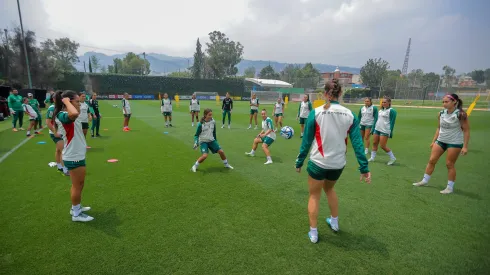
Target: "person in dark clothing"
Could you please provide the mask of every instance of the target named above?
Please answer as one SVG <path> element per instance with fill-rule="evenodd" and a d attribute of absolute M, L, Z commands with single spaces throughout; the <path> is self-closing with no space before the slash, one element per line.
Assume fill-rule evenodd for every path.
<path fill-rule="evenodd" d="M 230 128 L 231 120 L 231 114 L 233 107 L 233 101 L 230 97 L 230 93 L 226 93 L 226 95 L 225 99 L 223 99 L 222 107 L 223 113 L 222 120 L 222 124 L 223 124 L 221 128 L 224 128 L 225 124 L 225 120 L 226 114 L 228 117 L 228 128 Z"/>
<path fill-rule="evenodd" d="M 92 126 L 91 129 L 91 137 L 94 137 L 94 133 L 96 137 L 100 137 L 99 131 L 100 127 L 101 114 L 100 114 L 98 102 L 96 98 L 97 97 L 96 93 L 93 93 L 91 98 L 89 102 L 89 107 L 92 108 L 93 112 Z"/>

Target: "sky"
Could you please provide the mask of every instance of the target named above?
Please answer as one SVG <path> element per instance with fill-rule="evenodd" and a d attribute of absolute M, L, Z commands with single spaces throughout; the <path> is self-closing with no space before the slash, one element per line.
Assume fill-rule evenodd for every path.
<path fill-rule="evenodd" d="M 442 73 L 443 65 L 450 65 L 460 73 L 490 67 L 490 13 L 490 0 L 261 0 L 143 0 L 133 1 L 99 0 L 20 0 L 24 29 L 36 31 L 38 41 L 67 37 L 80 43 L 79 53 L 94 51 L 111 55 L 131 51 L 136 52 L 159 53 L 175 56 L 189 57 L 193 55 L 197 37 L 205 44 L 209 32 L 216 30 L 222 31 L 232 40 L 240 42 L 244 47 L 244 59 L 275 61 L 289 63 L 320 63 L 344 66 L 361 67 L 370 58 L 382 58 L 388 61 L 391 69 L 402 69 L 408 38 L 412 39 L 409 70 L 420 68 L 427 72 Z M 16 0 L 0 0 L 0 27 L 10 29 L 19 24 L 19 20 Z"/>

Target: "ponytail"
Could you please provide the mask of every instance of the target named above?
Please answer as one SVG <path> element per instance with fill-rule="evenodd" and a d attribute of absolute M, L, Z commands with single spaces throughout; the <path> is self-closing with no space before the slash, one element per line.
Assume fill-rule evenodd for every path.
<path fill-rule="evenodd" d="M 68 90 L 66 91 L 57 91 L 54 95 L 54 101 L 55 109 L 53 113 L 53 120 L 56 120 L 57 115 L 61 112 L 64 107 L 64 105 L 62 101 L 63 98 L 70 98 L 70 100 L 73 100 L 77 94 L 77 93 L 73 91 Z M 57 125 L 55 122 L 55 128 L 57 131 Z"/>
<path fill-rule="evenodd" d="M 460 114 L 460 119 L 465 119 L 467 118 L 467 114 L 466 113 L 463 109 L 463 102 L 461 98 L 456 94 L 449 94 L 445 95 L 452 101 L 455 101 L 456 103 L 455 107 L 459 110 Z"/>

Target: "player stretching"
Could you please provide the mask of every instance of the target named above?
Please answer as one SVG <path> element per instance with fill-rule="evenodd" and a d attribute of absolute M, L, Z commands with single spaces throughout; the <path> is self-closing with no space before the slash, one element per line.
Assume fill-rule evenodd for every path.
<path fill-rule="evenodd" d="M 196 99 L 196 95 L 194 93 L 190 101 L 190 106 L 189 106 L 192 122 L 192 126 L 194 126 L 194 117 L 196 121 L 196 122 L 197 124 L 199 120 L 198 115 L 199 117 L 200 107 L 200 103 L 198 99 Z"/>
<path fill-rule="evenodd" d="M 32 106 L 29 105 L 29 99 L 26 97 L 24 97 L 22 106 L 23 108 L 23 112 L 28 115 L 29 119 L 29 123 L 30 122 L 28 127 L 26 136 L 28 137 L 31 136 L 30 132 L 32 128 L 37 128 L 37 114 Z M 36 130 L 35 129 L 35 134 L 39 134 L 40 133 Z"/>
<path fill-rule="evenodd" d="M 258 124 L 257 117 L 259 105 L 259 100 L 260 99 L 256 98 L 256 93 L 252 94 L 252 98 L 250 100 L 250 118 L 249 125 L 248 129 L 251 129 L 252 125 L 252 120 L 254 117 L 255 123 L 255 128 L 253 129 L 258 129 Z"/>
<path fill-rule="evenodd" d="M 233 101 L 230 97 L 230 95 L 227 91 L 225 99 L 223 99 L 222 108 L 223 113 L 222 118 L 222 127 L 220 128 L 224 128 L 225 126 L 225 120 L 226 114 L 228 117 L 228 127 L 230 130 L 231 120 L 231 115 L 233 107 Z"/>
<path fill-rule="evenodd" d="M 273 113 L 274 115 L 274 119 L 276 130 L 278 129 L 278 122 L 281 128 L 282 128 L 283 124 L 282 124 L 284 109 L 284 103 L 282 102 L 282 98 L 279 97 L 277 101 L 274 105 Z"/>
<path fill-rule="evenodd" d="M 49 134 L 56 146 L 55 155 L 55 159 L 57 166 L 57 170 L 66 176 L 69 176 L 69 173 L 67 169 L 63 164 L 62 159 L 62 152 L 64 144 L 62 135 L 57 132 L 55 125 L 55 120 L 53 117 L 55 107 L 54 104 L 54 91 L 48 100 L 51 104 L 47 110 L 46 120 L 46 124 L 49 130 Z"/>
<path fill-rule="evenodd" d="M 389 96 L 384 96 L 382 103 L 382 109 L 378 111 L 378 118 L 374 122 L 374 130 L 372 133 L 374 136 L 373 143 L 373 147 L 369 161 L 374 161 L 378 147 L 378 144 L 380 144 L 382 149 L 390 156 L 390 160 L 386 165 L 393 165 L 396 159 L 391 149 L 387 147 L 388 138 L 392 138 L 396 119 L 397 113 L 395 109 L 391 108 L 391 100 Z"/>
<path fill-rule="evenodd" d="M 84 186 L 86 171 L 86 164 L 85 160 L 86 152 L 86 142 L 83 134 L 81 122 L 77 119 L 80 113 L 80 106 L 79 97 L 75 91 L 65 91 L 55 93 L 55 108 L 53 116 L 56 118 L 56 129 L 63 133 L 64 145 L 62 155 L 65 166 L 68 168 L 72 183 L 71 188 L 71 197 L 72 207 L 70 211 L 73 221 L 87 222 L 95 219 L 82 212 L 90 211 L 91 207 L 81 207 L 81 197 Z"/>
<path fill-rule="evenodd" d="M 165 122 L 165 127 L 173 127 L 172 124 L 172 103 L 170 99 L 169 100 L 168 95 L 169 94 L 165 93 L 161 102 L 161 111 L 164 116 Z"/>
<path fill-rule="evenodd" d="M 300 104 L 299 107 L 298 111 L 297 120 L 299 119 L 299 121 L 301 128 L 301 134 L 300 138 L 302 138 L 304 133 L 304 129 L 306 120 L 309 116 L 310 112 L 313 110 L 311 102 L 309 100 L 308 95 L 304 95 L 303 100 Z"/>
<path fill-rule="evenodd" d="M 38 130 L 36 129 L 42 130 L 43 126 L 42 125 L 42 118 L 39 106 L 39 102 L 38 100 L 33 98 L 33 94 L 32 93 L 28 93 L 29 104 L 37 114 L 36 123 L 34 127 L 34 130 Z"/>
<path fill-rule="evenodd" d="M 262 119 L 263 119 L 262 124 L 262 130 L 253 141 L 252 150 L 249 152 L 244 153 L 251 156 L 255 156 L 255 151 L 259 143 L 262 143 L 262 148 L 265 154 L 266 154 L 267 160 L 264 164 L 271 164 L 273 163 L 270 152 L 269 148 L 275 140 L 276 136 L 274 129 L 272 120 L 267 116 L 267 112 L 264 108 L 261 113 Z"/>
<path fill-rule="evenodd" d="M 191 169 L 195 173 L 199 165 L 207 159 L 209 151 L 210 150 L 212 154 L 218 153 L 222 160 L 225 168 L 233 169 L 233 167 L 229 164 L 225 155 L 223 151 L 217 141 L 216 136 L 216 123 L 212 116 L 212 109 L 205 109 L 203 116 L 197 126 L 197 129 L 194 138 L 194 144 L 193 149 L 197 149 L 198 146 L 200 146 L 200 150 L 202 154 L 198 159 Z"/>
<path fill-rule="evenodd" d="M 318 240 L 317 219 L 319 208 L 322 189 L 325 191 L 331 213 L 331 217 L 325 220 L 335 232 L 339 230 L 338 215 L 338 199 L 334 187 L 342 172 L 346 164 L 347 135 L 350 139 L 357 159 L 360 166 L 361 182 L 363 179 L 370 184 L 371 176 L 368 167 L 368 162 L 363 151 L 363 141 L 359 129 L 359 121 L 353 113 L 353 112 L 339 104 L 338 99 L 342 94 L 342 90 L 337 78 L 325 85 L 325 98 L 329 98 L 326 104 L 315 109 L 309 114 L 306 124 L 305 135 L 300 148 L 300 152 L 296 160 L 296 169 L 298 173 L 300 172 L 306 157 L 311 147 L 310 159 L 307 165 L 309 192 L 308 212 L 309 216 L 310 230 L 308 234 L 310 241 L 315 244 Z"/>
<path fill-rule="evenodd" d="M 468 151 L 468 145 L 470 137 L 469 121 L 467 115 L 462 108 L 463 102 L 456 94 L 446 95 L 443 99 L 443 104 L 444 110 L 439 112 L 438 118 L 439 124 L 430 147 L 432 148 L 431 156 L 427 165 L 425 171 L 422 181 L 412 184 L 415 186 L 423 186 L 427 185 L 435 168 L 436 163 L 445 151 L 447 151 L 446 160 L 446 164 L 448 171 L 448 181 L 446 189 L 439 192 L 442 194 L 449 194 L 453 192 L 456 174 L 455 164 L 459 155 L 466 155 Z"/>
<path fill-rule="evenodd" d="M 129 99 L 129 95 L 128 93 L 124 93 L 124 97 L 122 100 L 122 106 L 124 119 L 123 126 L 123 131 L 125 131 L 126 132 L 131 130 L 129 127 L 129 123 L 131 116 L 131 109 Z"/>
<path fill-rule="evenodd" d="M 372 104 L 372 100 L 370 97 L 366 97 L 364 101 L 364 106 L 360 109 L 358 117 L 360 118 L 360 130 L 361 136 L 364 140 L 365 148 L 365 154 L 368 154 L 370 145 L 370 141 L 371 131 L 375 121 L 378 119 L 378 108 Z"/>

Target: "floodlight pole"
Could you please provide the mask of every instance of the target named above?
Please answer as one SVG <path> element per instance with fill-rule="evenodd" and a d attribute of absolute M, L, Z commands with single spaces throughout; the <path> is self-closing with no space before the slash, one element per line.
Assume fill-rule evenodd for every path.
<path fill-rule="evenodd" d="M 20 5 L 19 0 L 17 0 L 18 9 L 20 22 L 22 39 L 23 41 L 23 45 L 25 54 L 26 64 L 28 76 L 29 88 L 32 89 L 32 83 L 30 71 L 29 61 L 28 57 L 26 44 L 24 34 L 22 19 Z"/>

